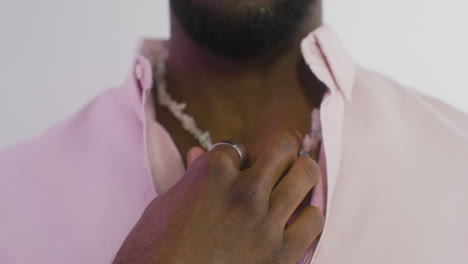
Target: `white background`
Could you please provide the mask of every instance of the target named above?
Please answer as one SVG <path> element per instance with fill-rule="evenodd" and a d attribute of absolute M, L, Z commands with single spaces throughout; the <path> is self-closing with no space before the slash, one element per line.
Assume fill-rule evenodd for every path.
<path fill-rule="evenodd" d="M 167 37 L 169 33 L 168 0 L 0 0 L 0 149 L 36 135 L 63 118 L 67 117 L 100 92 L 121 82 L 129 72 L 137 40 L 141 37 Z M 438 1 L 432 0 L 394 0 L 390 1 L 376 0 L 324 0 L 325 22 L 333 27 L 355 60 L 363 66 L 382 72 L 398 81 L 440 98 L 468 111 L 467 91 L 465 66 L 468 61 L 468 39 L 467 34 L 468 16 L 465 16 L 468 5 L 465 1 L 453 0 Z"/>

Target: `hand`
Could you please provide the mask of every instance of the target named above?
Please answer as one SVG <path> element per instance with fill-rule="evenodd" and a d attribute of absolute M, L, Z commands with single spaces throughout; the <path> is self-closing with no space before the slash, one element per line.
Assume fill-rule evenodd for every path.
<path fill-rule="evenodd" d="M 311 206 L 305 207 L 291 223 L 287 224 L 290 217 L 319 179 L 320 169 L 311 157 L 298 157 L 300 141 L 294 133 L 286 133 L 272 139 L 252 166 L 241 171 L 238 154 L 229 146 L 220 146 L 211 151 L 204 153 L 199 149 L 186 160 L 191 164 L 182 180 L 163 195 L 152 201 L 124 242 L 115 259 L 115 263 L 288 263 L 296 263 L 302 255 L 323 229 L 324 218 L 319 209 Z"/>

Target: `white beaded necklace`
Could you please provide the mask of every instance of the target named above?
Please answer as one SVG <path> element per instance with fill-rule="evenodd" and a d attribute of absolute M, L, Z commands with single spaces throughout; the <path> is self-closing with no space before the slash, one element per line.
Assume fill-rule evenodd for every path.
<path fill-rule="evenodd" d="M 167 86 L 165 78 L 166 72 L 166 61 L 168 57 L 168 52 L 166 51 L 161 58 L 161 60 L 157 63 L 156 68 L 155 78 L 157 89 L 158 103 L 167 108 L 177 120 L 181 123 L 182 127 L 194 137 L 205 150 L 207 150 L 213 145 L 211 140 L 210 131 L 203 131 L 197 127 L 196 123 L 194 118 L 183 112 L 186 108 L 188 104 L 175 101 L 167 91 Z M 299 154 L 303 155 L 312 151 L 314 147 L 318 146 L 318 143 L 322 140 L 322 136 L 320 116 L 320 111 L 316 108 L 314 108 L 311 115 L 311 131 L 304 137 L 301 150 Z"/>

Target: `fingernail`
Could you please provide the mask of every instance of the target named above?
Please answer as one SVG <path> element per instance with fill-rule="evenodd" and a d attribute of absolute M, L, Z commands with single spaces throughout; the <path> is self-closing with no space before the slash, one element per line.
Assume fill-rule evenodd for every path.
<path fill-rule="evenodd" d="M 189 161 L 192 162 L 195 160 L 196 156 L 196 151 L 193 149 L 191 149 L 189 153 Z"/>

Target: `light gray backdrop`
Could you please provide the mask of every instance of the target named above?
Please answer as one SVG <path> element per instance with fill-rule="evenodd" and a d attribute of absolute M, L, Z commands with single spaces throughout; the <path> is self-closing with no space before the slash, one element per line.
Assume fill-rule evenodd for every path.
<path fill-rule="evenodd" d="M 167 37 L 169 30 L 167 0 L 17 0 L 0 0 L 0 149 L 36 135 L 77 110 L 98 93 L 121 82 L 129 71 L 137 41 L 141 36 L 152 37 Z M 468 59 L 468 38 L 465 27 L 468 23 L 468 19 L 465 15 L 468 5 L 465 1 L 453 0 L 438 1 L 434 0 L 394 0 L 390 1 L 376 0 L 324 0 L 325 22 L 334 28 L 355 60 L 361 65 L 384 73 L 401 82 L 443 99 L 468 112 L 468 105 L 465 66 Z"/>

